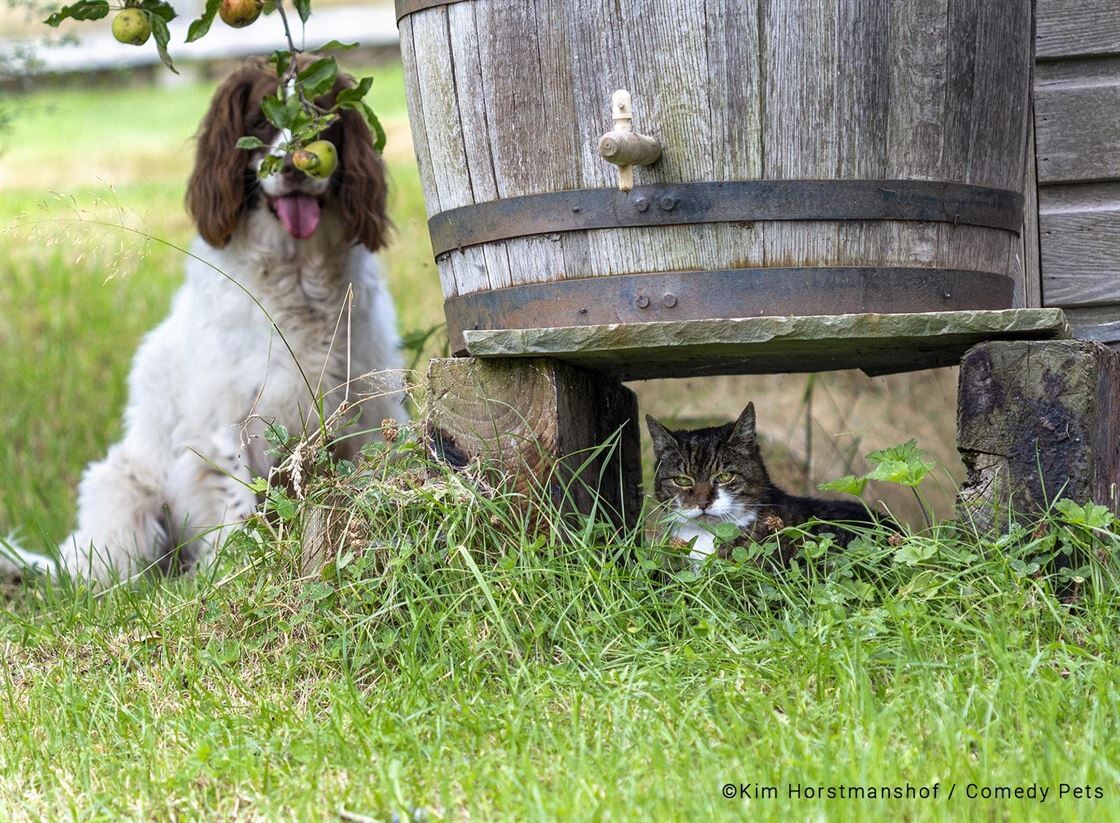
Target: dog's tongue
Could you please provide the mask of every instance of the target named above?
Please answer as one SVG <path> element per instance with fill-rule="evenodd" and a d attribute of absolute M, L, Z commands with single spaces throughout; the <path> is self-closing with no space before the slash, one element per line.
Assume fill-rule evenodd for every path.
<path fill-rule="evenodd" d="M 276 198 L 273 202 L 277 214 L 287 231 L 294 237 L 298 239 L 306 239 L 314 233 L 320 220 L 321 212 L 318 202 L 314 197 L 304 194 L 294 194 Z"/>

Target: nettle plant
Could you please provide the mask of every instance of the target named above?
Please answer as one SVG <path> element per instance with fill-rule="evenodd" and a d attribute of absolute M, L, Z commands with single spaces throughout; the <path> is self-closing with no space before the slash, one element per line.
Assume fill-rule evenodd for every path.
<path fill-rule="evenodd" d="M 333 169 L 337 156 L 334 145 L 316 138 L 340 116 L 340 110 L 353 109 L 362 114 L 370 126 L 376 151 L 382 151 L 385 143 L 385 132 L 375 113 L 363 100 L 374 82 L 371 77 L 362 77 L 354 87 L 341 90 L 328 108 L 318 104 L 316 100 L 331 91 L 339 74 L 335 57 L 321 57 L 309 63 L 298 58 L 303 51 L 295 46 L 283 0 L 207 0 L 201 16 L 190 24 L 185 42 L 193 42 L 207 35 L 216 16 L 237 29 L 252 24 L 262 15 L 278 14 L 284 26 L 288 49 L 275 51 L 270 59 L 280 81 L 276 95 L 261 102 L 264 116 L 289 139 L 280 147 L 282 154 L 291 153 L 295 165 L 309 175 L 325 178 Z M 55 11 L 44 22 L 55 28 L 68 19 L 83 21 L 99 20 L 116 11 L 112 24 L 113 35 L 121 42 L 142 47 L 153 36 L 160 59 L 169 70 L 178 74 L 168 50 L 170 39 L 169 22 L 178 16 L 172 4 L 163 0 L 126 0 L 122 3 L 111 3 L 107 0 L 80 0 Z M 283 161 L 282 155 L 270 154 L 261 165 L 259 175 L 265 177 L 278 170 Z M 311 0 L 291 0 L 301 22 L 306 23 L 311 14 Z M 358 45 L 333 40 L 318 48 L 320 52 L 352 49 Z M 250 150 L 264 147 L 264 143 L 255 137 L 245 136 L 238 141 L 238 148 Z"/>

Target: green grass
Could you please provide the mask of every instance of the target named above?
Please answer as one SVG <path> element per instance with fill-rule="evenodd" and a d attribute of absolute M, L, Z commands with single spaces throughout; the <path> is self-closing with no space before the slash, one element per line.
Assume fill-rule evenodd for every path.
<path fill-rule="evenodd" d="M 1119 534 L 1103 529 L 1091 532 L 1057 513 L 1044 530 L 1023 529 L 996 543 L 948 527 L 892 545 L 881 532 L 865 534 L 843 554 L 823 542 L 807 544 L 794 570 L 775 574 L 743 558 L 678 572 L 666 545 L 634 550 L 635 536 L 553 516 L 541 532 L 530 533 L 522 500 L 430 465 L 406 439 L 390 457 L 375 449 L 362 476 L 325 475 L 286 519 L 257 523 L 205 577 L 135 590 L 117 588 L 103 598 L 46 590 L 19 591 L 2 635 L 7 646 L 0 674 L 0 806 L 39 816 L 335 819 L 341 808 L 382 819 L 419 813 L 426 819 L 751 819 L 1107 819 L 1120 809 Z M 789 786 L 930 786 L 939 783 L 939 801 L 790 799 Z M 1074 602 L 1062 602 L 1059 578 L 1034 576 L 1030 562 L 1059 546 L 1077 543 L 1084 554 L 1083 583 Z M 319 573 L 301 573 L 301 537 L 314 510 L 331 512 L 325 539 L 332 560 Z M 968 786 L 1029 786 L 1047 786 L 1049 801 L 967 799 Z M 777 799 L 725 799 L 720 793 L 725 783 L 778 787 Z M 1102 787 L 1103 800 L 1054 798 L 1061 784 Z"/>
<path fill-rule="evenodd" d="M 900 541 L 869 533 L 847 554 L 812 543 L 794 571 L 774 574 L 741 557 L 694 573 L 677 569 L 670 548 L 549 513 L 539 535 L 526 528 L 523 501 L 429 466 L 406 438 L 391 455 L 375 452 L 360 477 L 325 473 L 289 518 L 257 523 L 204 576 L 94 594 L 42 586 L 10 592 L 0 619 L 0 817 L 7 819 L 337 819 L 341 809 L 382 819 L 419 813 L 429 819 L 882 819 L 1111 819 L 1120 813 L 1120 594 L 1117 525 L 1087 529 L 1072 510 L 995 543 L 947 526 Z M 139 337 L 163 316 L 183 265 L 174 249 L 73 218 L 92 215 L 182 245 L 192 233 L 181 207 L 192 133 L 213 87 L 206 85 L 165 91 L 104 89 L 31 95 L 3 156 L 0 304 L 0 531 L 23 526 L 31 540 L 56 541 L 70 529 L 77 474 L 118 435 L 125 373 Z M 440 299 L 404 117 L 399 66 L 377 71 L 375 106 L 386 121 L 398 238 L 385 266 L 407 331 L 439 321 Z M 939 800 L 790 800 L 788 786 L 904 785 L 941 787 Z M 334 559 L 322 573 L 302 573 L 301 544 L 310 518 L 329 503 L 345 516 L 326 532 Z M 1081 584 L 1041 574 L 1030 564 L 1075 543 Z M 1047 786 L 1049 800 L 970 800 L 967 786 L 1030 786 Z M 725 783 L 778 787 L 776 799 L 724 799 Z M 1055 799 L 1060 784 L 1101 786 L 1104 799 Z"/>

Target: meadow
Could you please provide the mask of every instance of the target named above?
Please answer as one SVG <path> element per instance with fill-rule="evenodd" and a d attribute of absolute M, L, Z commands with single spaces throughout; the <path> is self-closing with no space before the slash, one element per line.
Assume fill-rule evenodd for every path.
<path fill-rule="evenodd" d="M 302 499 L 273 498 L 277 519 L 254 522 L 204 575 L 97 592 L 46 585 L 4 592 L 0 626 L 0 816 L 9 819 L 735 819 L 1108 819 L 1120 816 L 1120 525 L 1100 511 L 1067 504 L 1004 537 L 978 535 L 963 524 L 861 535 L 846 553 L 825 540 L 807 541 L 793 570 L 773 571 L 741 555 L 693 573 L 659 540 L 545 512 L 543 529 L 529 530 L 523 498 L 429 463 L 407 431 L 393 446 L 371 450 L 360 474 L 328 465 Z M 23 94 L 0 153 L 0 534 L 18 527 L 31 545 L 50 545 L 70 529 L 78 474 L 117 435 L 129 359 L 139 337 L 166 313 L 192 229 L 181 207 L 194 131 L 214 84 L 157 89 L 105 84 Z M 385 256 L 404 331 L 424 331 L 439 322 L 441 302 L 408 135 L 399 65 L 375 67 L 372 104 L 386 124 L 396 240 Z M 638 387 L 645 408 L 689 421 L 739 410 L 742 385 L 772 389 L 801 409 L 816 385 L 818 409 L 842 383 L 821 379 Z M 864 470 L 863 453 L 929 427 L 918 413 L 870 434 L 842 413 L 847 428 L 834 469 Z M 869 384 L 864 404 L 897 407 L 895 392 L 920 409 L 946 385 L 944 377 Z M 300 555 L 307 526 L 325 511 L 344 514 L 327 536 L 333 560 L 311 573 Z M 901 799 L 829 798 L 828 787 L 898 787 Z M 928 479 L 921 489 L 945 515 L 955 470 Z M 789 415 L 768 424 L 776 461 L 791 439 Z M 1018 787 L 1034 797 L 969 797 Z M 884 499 L 909 499 L 909 488 L 878 487 Z M 1055 555 L 1068 564 L 1063 572 L 1046 573 Z"/>

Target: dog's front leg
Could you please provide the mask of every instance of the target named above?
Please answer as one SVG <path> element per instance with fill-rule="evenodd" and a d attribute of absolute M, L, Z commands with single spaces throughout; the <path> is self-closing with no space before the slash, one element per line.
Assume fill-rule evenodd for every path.
<path fill-rule="evenodd" d="M 209 442 L 186 448 L 172 462 L 168 479 L 168 499 L 174 542 L 163 566 L 168 571 L 188 571 L 211 556 L 215 550 L 221 548 L 229 534 L 253 514 L 257 504 L 257 496 L 250 488 L 251 473 L 242 455 L 236 436 L 232 431 L 214 436 Z"/>

